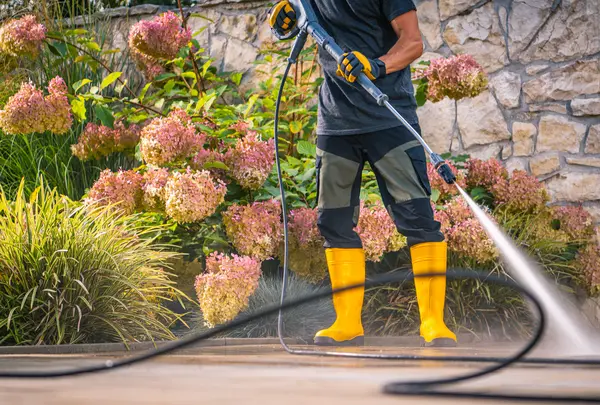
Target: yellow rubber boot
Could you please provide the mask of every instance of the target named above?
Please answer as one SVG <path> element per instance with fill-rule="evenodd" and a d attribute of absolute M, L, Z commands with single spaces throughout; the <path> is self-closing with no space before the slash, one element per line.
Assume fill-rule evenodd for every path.
<path fill-rule="evenodd" d="M 444 321 L 444 312 L 446 289 L 447 247 L 446 242 L 428 242 L 415 245 L 411 247 L 411 256 L 414 275 L 433 273 L 439 273 L 445 276 L 425 277 L 415 277 L 415 285 L 421 323 L 420 334 L 424 341 L 424 346 L 432 346 L 451 347 L 456 346 L 456 335 L 448 329 Z"/>
<path fill-rule="evenodd" d="M 360 346 L 364 344 L 364 333 L 361 318 L 364 295 L 364 286 L 333 294 L 333 304 L 336 314 L 336 320 L 330 328 L 318 331 L 313 341 L 316 345 L 331 346 Z M 347 286 L 365 283 L 365 255 L 362 248 L 332 248 L 326 250 L 326 255 L 331 282 L 333 290 Z"/>

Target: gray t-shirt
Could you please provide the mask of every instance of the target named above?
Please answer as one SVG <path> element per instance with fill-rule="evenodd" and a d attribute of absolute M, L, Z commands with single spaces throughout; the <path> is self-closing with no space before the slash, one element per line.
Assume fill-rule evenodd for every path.
<path fill-rule="evenodd" d="M 412 0 L 310 0 L 319 22 L 345 52 L 359 51 L 371 60 L 385 55 L 398 39 L 390 23 L 395 18 L 409 11 L 416 9 Z M 343 78 L 336 76 L 337 62 L 323 49 L 319 49 L 319 61 L 323 69 L 324 79 L 319 95 L 319 101 L 317 135 L 350 135 L 367 133 L 403 125 L 384 107 L 379 106 L 371 96 L 356 83 L 350 84 Z M 390 102 L 404 117 L 411 124 L 418 124 L 413 86 L 411 80 L 410 66 L 373 82 L 389 97 Z"/>

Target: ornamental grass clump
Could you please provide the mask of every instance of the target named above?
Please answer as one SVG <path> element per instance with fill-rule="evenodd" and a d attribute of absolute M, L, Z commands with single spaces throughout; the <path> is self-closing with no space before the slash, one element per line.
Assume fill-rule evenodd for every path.
<path fill-rule="evenodd" d="M 184 110 L 176 108 L 170 111 L 167 117 L 159 117 L 155 118 L 141 130 L 140 150 L 143 160 L 147 163 L 153 165 L 160 166 L 185 160 L 197 153 L 203 146 L 205 139 L 205 135 L 198 133 L 190 117 Z"/>
<path fill-rule="evenodd" d="M 126 214 L 132 214 L 139 208 L 143 194 L 142 190 L 143 180 L 143 176 L 135 171 L 123 171 L 113 172 L 108 168 L 101 173 L 99 178 L 94 184 L 84 202 L 88 204 L 111 205 L 121 210 Z"/>
<path fill-rule="evenodd" d="M 7 134 L 15 135 L 50 132 L 57 135 L 62 135 L 69 131 L 73 119 L 69 102 L 67 96 L 67 86 L 61 77 L 57 76 L 49 82 L 48 89 L 49 94 L 46 96 L 31 83 L 22 83 L 20 90 L 10 98 L 0 113 L 0 128 Z"/>
<path fill-rule="evenodd" d="M 257 202 L 247 205 L 232 204 L 227 210 L 222 213 L 223 222 L 227 236 L 237 251 L 241 254 L 257 258 L 262 261 L 274 257 L 282 239 L 281 207 L 278 201 L 274 200 L 267 200 L 269 201 Z"/>
<path fill-rule="evenodd" d="M 451 99 L 457 100 L 474 97 L 484 91 L 488 83 L 488 79 L 483 69 L 475 60 L 471 55 L 459 55 L 448 58 L 440 58 L 432 60 L 430 64 L 423 74 L 427 81 L 427 99 L 432 102 L 438 102 L 447 97 Z"/>
<path fill-rule="evenodd" d="M 233 149 L 229 150 L 225 155 L 225 162 L 230 169 L 230 176 L 238 182 L 244 189 L 257 190 L 262 186 L 272 170 L 274 163 L 274 140 L 263 141 L 257 132 L 249 130 L 242 139 L 237 142 Z"/>
<path fill-rule="evenodd" d="M 114 128 L 110 128 L 106 126 L 92 123 L 88 123 L 78 140 L 77 144 L 71 146 L 73 155 L 84 161 L 102 158 L 116 152 L 133 152 L 140 138 L 140 127 L 134 124 L 127 126 L 121 120 L 114 123 Z"/>
<path fill-rule="evenodd" d="M 317 283 L 323 280 L 327 274 L 327 265 L 324 248 L 324 240 L 320 234 L 317 224 L 317 220 L 318 214 L 317 209 L 305 208 L 299 208 L 290 211 L 288 220 L 289 230 L 289 266 L 291 270 L 303 279 L 313 283 Z M 283 246 L 280 250 L 279 257 L 283 260 Z"/>
<path fill-rule="evenodd" d="M 195 283 L 195 288 L 205 324 L 211 328 L 215 326 L 232 320 L 243 310 L 247 307 L 249 298 L 256 290 L 261 273 L 261 261 L 247 256 L 240 256 L 233 254 L 229 256 L 220 253 L 214 252 L 206 258 L 206 269 L 204 273 L 197 276 Z"/>
<path fill-rule="evenodd" d="M 164 188 L 165 210 L 167 215 L 179 223 L 188 223 L 200 221 L 214 214 L 221 203 L 223 203 L 227 189 L 224 183 L 219 180 L 215 180 L 207 170 L 195 171 L 187 168 L 185 172 L 174 172 L 169 178 Z"/>
<path fill-rule="evenodd" d="M 168 261 L 176 255 L 155 244 L 151 236 L 157 230 L 105 206 L 83 206 L 41 186 L 26 199 L 22 183 L 14 201 L 7 200 L 3 192 L 0 197 L 0 234 L 2 238 L 0 245 L 0 344 L 17 345 L 63 344 L 137 341 L 174 339 L 170 329 L 180 317 L 165 306 L 163 302 L 183 299 L 166 271 Z"/>

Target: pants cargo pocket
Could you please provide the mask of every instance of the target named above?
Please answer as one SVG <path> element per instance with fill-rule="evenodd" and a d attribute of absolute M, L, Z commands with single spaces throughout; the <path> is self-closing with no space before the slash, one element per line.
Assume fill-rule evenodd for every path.
<path fill-rule="evenodd" d="M 418 179 L 422 187 L 429 197 L 431 195 L 431 188 L 427 173 L 427 165 L 425 153 L 423 146 L 417 146 L 406 150 L 406 153 L 409 157 Z"/>

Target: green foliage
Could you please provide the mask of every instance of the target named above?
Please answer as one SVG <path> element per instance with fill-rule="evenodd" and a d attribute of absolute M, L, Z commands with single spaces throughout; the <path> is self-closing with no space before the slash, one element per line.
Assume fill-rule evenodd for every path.
<path fill-rule="evenodd" d="M 0 246 L 0 327 L 3 344 L 60 344 L 120 341 L 125 342 L 174 338 L 169 329 L 180 317 L 162 305 L 163 301 L 180 300 L 185 297 L 173 285 L 163 268 L 174 255 L 144 236 L 153 230 L 143 226 L 133 217 L 120 217 L 112 207 L 86 208 L 65 198 L 55 191 L 47 192 L 44 187 L 37 188 L 28 199 L 21 186 L 14 201 L 9 201 L 4 193 L 0 196 L 0 232 L 3 236 L 3 242 Z"/>

